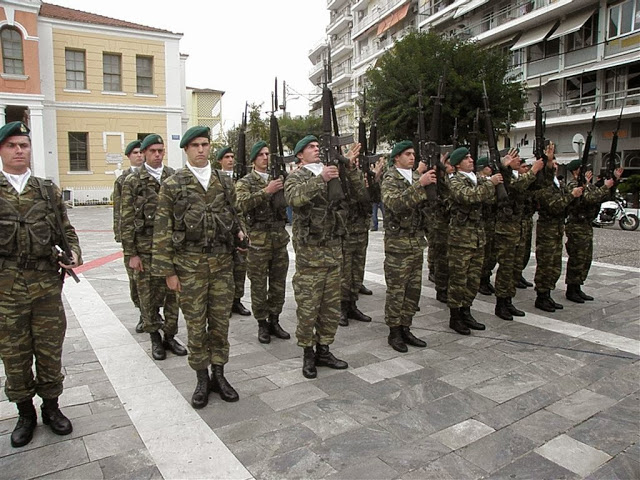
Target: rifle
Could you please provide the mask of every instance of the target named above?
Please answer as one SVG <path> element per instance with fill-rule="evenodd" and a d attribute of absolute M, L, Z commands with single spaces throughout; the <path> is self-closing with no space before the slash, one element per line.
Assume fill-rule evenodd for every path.
<path fill-rule="evenodd" d="M 454 150 L 459 147 L 458 146 L 458 119 L 456 116 L 454 123 L 454 127 L 452 137 L 452 150 Z M 474 158 L 474 163 L 475 161 L 475 156 Z"/>
<path fill-rule="evenodd" d="M 541 87 L 538 91 L 538 98 L 537 102 L 534 102 L 535 110 L 535 128 L 534 155 L 536 159 L 542 158 L 544 166 L 538 173 L 537 178 L 540 183 L 544 177 L 548 159 L 545 152 L 545 139 L 544 135 L 545 131 L 545 123 L 543 117 L 543 111 L 541 106 L 542 96 Z"/>
<path fill-rule="evenodd" d="M 371 168 L 377 161 L 378 157 L 374 154 L 369 154 L 369 149 L 367 144 L 366 127 L 364 119 L 366 112 L 366 88 L 363 93 L 363 100 L 360 119 L 358 126 L 358 142 L 360 143 L 361 147 L 359 158 L 359 166 L 366 178 L 367 182 L 367 187 L 366 191 L 368 196 L 367 200 L 374 201 L 375 193 L 374 182 L 375 184 L 375 175 Z"/>
<path fill-rule="evenodd" d="M 581 164 L 579 172 L 578 181 L 578 186 L 581 187 L 586 184 L 586 173 L 588 165 L 588 160 L 591 142 L 592 140 L 592 133 L 596 123 L 597 107 L 592 119 L 591 127 L 588 132 L 584 147 L 582 154 Z"/>
<path fill-rule="evenodd" d="M 277 118 L 275 114 L 278 107 L 277 90 L 277 77 L 275 80 L 275 90 L 272 96 L 272 110 L 269 123 L 270 127 L 269 146 L 270 153 L 269 174 L 273 180 L 280 179 L 284 182 L 287 176 L 286 164 L 294 161 L 296 157 L 290 156 L 284 157 L 284 152 L 282 139 Z M 280 190 L 274 193 L 271 200 L 274 209 L 279 210 L 287 206 L 284 194 L 284 190 Z"/>
<path fill-rule="evenodd" d="M 330 65 L 325 64 L 325 81 L 323 82 L 322 97 L 322 122 L 323 132 L 321 144 L 323 163 L 328 166 L 336 166 L 341 170 L 341 178 L 335 178 L 330 180 L 327 185 L 327 194 L 329 202 L 340 201 L 345 198 L 345 193 L 340 179 L 344 177 L 342 171 L 349 162 L 349 160 L 341 154 L 341 146 L 353 143 L 353 135 L 345 136 L 340 136 L 338 132 L 338 126 L 336 113 L 332 93 L 327 84 L 331 81 L 330 72 Z"/>
<path fill-rule="evenodd" d="M 441 114 L 442 108 L 441 99 L 443 98 L 444 82 L 443 74 L 439 79 L 437 95 L 433 97 L 434 102 L 428 142 L 425 137 L 424 114 L 422 100 L 422 92 L 420 91 L 418 96 L 419 106 L 418 133 L 418 154 L 416 157 L 416 162 L 421 161 L 427 165 L 430 169 L 435 168 L 436 172 L 437 183 L 426 185 L 427 198 L 430 202 L 437 200 L 438 185 L 441 181 L 441 172 L 442 168 L 440 160 L 441 150 L 440 146 L 441 142 Z"/>
<path fill-rule="evenodd" d="M 618 117 L 616 127 L 613 133 L 612 141 L 606 167 L 606 177 L 616 179 L 614 174 L 616 166 L 616 156 L 618 140 L 618 133 L 620 128 L 624 105 L 621 108 L 620 113 Z"/>
<path fill-rule="evenodd" d="M 469 147 L 470 153 L 472 157 L 474 165 L 474 172 L 476 168 L 476 163 L 479 152 L 479 144 L 478 140 L 479 128 L 479 113 L 481 109 L 477 108 L 476 115 L 473 122 L 472 129 L 469 134 Z"/>
<path fill-rule="evenodd" d="M 62 245 L 62 247 L 55 245 L 52 249 L 55 256 L 60 259 L 60 261 L 66 265 L 70 265 L 72 262 L 72 251 L 69 244 L 64 227 L 60 211 L 58 209 L 55 200 L 55 196 L 53 187 L 53 183 L 49 180 L 45 180 L 44 185 L 47 192 L 50 207 L 52 208 L 57 226 L 60 232 L 60 238 Z M 70 275 L 77 284 L 80 280 L 75 272 L 71 269 L 67 269 L 61 268 L 60 277 L 63 281 L 66 274 Z"/>
<path fill-rule="evenodd" d="M 483 96 L 485 121 L 484 121 L 489 149 L 489 165 L 492 169 L 494 173 L 500 173 L 501 171 L 500 167 L 501 163 L 500 154 L 498 148 L 494 129 L 493 128 L 488 96 L 487 94 L 485 81 L 483 79 Z M 496 185 L 497 198 L 500 203 L 509 199 L 504 183 Z M 505 174 L 504 182 L 508 181 L 508 176 Z"/>
<path fill-rule="evenodd" d="M 233 170 L 233 177 L 234 183 L 241 178 L 247 175 L 246 152 L 246 138 L 247 116 L 247 111 L 248 103 L 245 103 L 245 110 L 242 116 L 242 120 L 238 135 L 238 147 Z"/>

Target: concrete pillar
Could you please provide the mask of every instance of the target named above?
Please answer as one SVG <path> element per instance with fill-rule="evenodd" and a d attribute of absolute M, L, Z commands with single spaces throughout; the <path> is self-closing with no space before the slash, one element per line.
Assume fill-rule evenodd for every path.
<path fill-rule="evenodd" d="M 29 109 L 29 120 L 31 131 L 32 155 L 31 168 L 34 175 L 38 177 L 56 179 L 57 166 L 50 165 L 47 167 L 45 160 L 44 133 L 43 118 L 43 107 L 39 106 L 31 106 Z"/>

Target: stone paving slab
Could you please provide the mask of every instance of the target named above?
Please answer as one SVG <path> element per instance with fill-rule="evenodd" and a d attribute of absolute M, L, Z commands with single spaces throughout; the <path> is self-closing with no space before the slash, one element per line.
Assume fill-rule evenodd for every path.
<path fill-rule="evenodd" d="M 542 446 L 535 449 L 535 452 L 561 466 L 581 476 L 585 476 L 591 473 L 607 461 L 611 459 L 611 456 L 574 439 L 567 435 L 563 434 L 546 443 Z"/>

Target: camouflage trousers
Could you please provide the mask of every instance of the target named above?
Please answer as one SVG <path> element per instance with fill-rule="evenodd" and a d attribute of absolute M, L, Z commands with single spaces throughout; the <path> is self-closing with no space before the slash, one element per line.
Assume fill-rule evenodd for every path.
<path fill-rule="evenodd" d="M 135 271 L 135 282 L 137 286 L 141 314 L 144 326 L 144 331 L 148 333 L 152 333 L 162 329 L 165 334 L 173 336 L 177 334 L 179 309 L 176 293 L 167 288 L 165 277 L 155 276 L 151 275 L 151 269 L 152 257 L 148 254 L 140 254 L 143 267 L 143 272 Z M 160 307 L 163 307 L 164 323 L 159 313 Z"/>
<path fill-rule="evenodd" d="M 233 275 L 234 285 L 234 299 L 240 299 L 244 296 L 245 286 L 245 281 L 247 274 L 247 254 L 245 253 L 238 252 L 234 259 Z"/>
<path fill-rule="evenodd" d="M 485 223 L 485 239 L 486 241 L 484 249 L 484 259 L 482 271 L 482 277 L 490 277 L 497 263 L 497 259 L 496 238 L 498 234 L 495 231 L 495 221 L 490 223 Z"/>
<path fill-rule="evenodd" d="M 544 222 L 538 221 L 536 231 L 536 269 L 534 278 L 535 290 L 542 293 L 555 289 L 556 284 L 561 274 L 562 264 L 562 242 L 564 234 L 564 222 Z"/>
<path fill-rule="evenodd" d="M 63 380 L 61 356 L 66 327 L 66 319 L 61 297 L 62 284 L 56 271 L 31 271 L 19 272 L 6 268 L 0 275 L 0 358 L 3 362 L 6 379 L 5 386 L 5 393 L 9 401 L 16 403 L 33 398 L 36 394 L 45 399 L 57 398 L 63 392 Z M 33 374 L 33 362 L 35 356 L 36 377 Z"/>
<path fill-rule="evenodd" d="M 516 251 L 516 256 L 521 262 L 518 266 L 519 271 L 515 272 L 515 278 L 516 282 L 522 277 L 522 273 L 529 263 L 531 254 L 532 242 L 533 221 L 531 217 L 522 219 L 521 238 L 518 245 L 518 249 Z"/>
<path fill-rule="evenodd" d="M 516 232 L 504 233 L 495 232 L 495 246 L 496 258 L 498 265 L 495 282 L 496 297 L 501 298 L 509 297 L 512 298 L 516 296 L 516 274 L 518 279 L 521 271 L 521 260 L 517 254 L 521 237 L 520 226 L 518 222 L 518 229 Z"/>
<path fill-rule="evenodd" d="M 286 281 L 289 263 L 289 258 L 286 244 L 280 247 L 274 247 L 270 240 L 265 245 L 256 250 L 250 249 L 247 256 L 247 275 L 250 280 L 251 299 L 253 314 L 257 321 L 266 320 L 270 314 L 277 315 L 281 313 L 285 301 Z"/>
<path fill-rule="evenodd" d="M 385 322 L 388 327 L 405 326 L 411 326 L 413 318 L 418 308 L 421 294 L 424 252 L 421 248 L 402 252 L 385 250 L 384 268 L 386 285 L 385 312 Z"/>
<path fill-rule="evenodd" d="M 137 286 L 135 278 L 135 272 L 129 265 L 129 263 L 131 256 L 124 256 L 124 261 L 125 267 L 129 282 L 130 297 L 133 303 L 136 308 L 140 309 L 139 299 Z"/>
<path fill-rule="evenodd" d="M 429 271 L 434 273 L 435 278 L 435 284 L 436 290 L 441 291 L 447 290 L 449 279 L 448 252 L 448 245 L 447 240 L 448 232 L 448 228 L 442 229 L 433 228 L 429 230 L 433 232 L 428 239 L 429 244 L 428 255 L 433 257 L 433 266 L 429 266 Z"/>
<path fill-rule="evenodd" d="M 363 283 L 366 261 L 366 254 L 368 243 L 368 231 L 361 233 L 352 233 L 344 240 L 342 245 L 343 259 L 341 288 L 341 299 L 344 301 L 357 301 L 360 288 Z"/>
<path fill-rule="evenodd" d="M 449 245 L 448 255 L 448 263 L 450 273 L 448 287 L 448 300 L 447 304 L 449 308 L 470 307 L 478 291 L 480 283 L 484 258 L 484 244 L 477 248 L 463 247 L 455 245 Z"/>
<path fill-rule="evenodd" d="M 292 281 L 297 307 L 296 313 L 298 321 L 296 331 L 297 345 L 301 347 L 313 346 L 317 344 L 328 345 L 333 343 L 340 316 L 341 268 L 340 262 L 334 266 L 313 266 L 301 260 L 301 256 L 312 255 L 308 247 L 297 247 L 296 252 L 296 270 Z M 340 260 L 340 250 L 335 257 Z"/>
<path fill-rule="evenodd" d="M 583 285 L 588 275 L 592 261 L 593 251 L 593 228 L 590 223 L 585 222 L 583 223 L 570 223 L 566 225 L 565 233 L 567 238 L 566 243 L 566 249 L 568 256 L 565 278 L 565 284 L 572 284 Z"/>
<path fill-rule="evenodd" d="M 188 362 L 191 368 L 196 370 L 206 369 L 209 365 L 223 365 L 228 362 L 229 350 L 228 334 L 229 324 L 229 316 L 233 299 L 231 295 L 233 291 L 233 262 L 231 254 L 219 254 L 214 256 L 201 256 L 198 261 L 187 270 L 177 265 L 176 272 L 180 281 L 182 290 L 179 295 L 180 306 L 183 313 L 187 328 L 188 339 L 187 343 L 189 355 Z"/>

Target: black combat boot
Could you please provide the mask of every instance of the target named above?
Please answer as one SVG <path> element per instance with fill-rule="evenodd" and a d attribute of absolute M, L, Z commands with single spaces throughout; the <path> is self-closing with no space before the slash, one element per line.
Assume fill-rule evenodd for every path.
<path fill-rule="evenodd" d="M 548 293 L 549 299 L 553 304 L 555 309 L 557 310 L 561 310 L 563 309 L 563 305 L 556 302 L 551 298 L 550 291 Z"/>
<path fill-rule="evenodd" d="M 579 293 L 578 294 L 579 285 L 575 284 L 567 284 L 566 295 L 565 295 L 568 300 L 578 303 L 585 303 L 585 301 Z"/>
<path fill-rule="evenodd" d="M 157 332 L 150 333 L 151 344 L 152 356 L 155 360 L 164 360 L 166 357 L 166 352 L 163 343 L 162 337 L 159 331 L 155 331 Z"/>
<path fill-rule="evenodd" d="M 480 283 L 478 292 L 484 295 L 493 295 L 492 288 L 490 288 L 490 277 L 482 277 Z"/>
<path fill-rule="evenodd" d="M 414 336 L 410 330 L 410 326 L 401 326 L 401 332 L 402 338 L 405 343 L 412 346 L 423 348 L 427 346 L 426 342 Z"/>
<path fill-rule="evenodd" d="M 169 335 L 165 334 L 163 344 L 164 349 L 172 352 L 178 356 L 187 356 L 187 349 L 180 343 L 175 339 L 173 335 Z"/>
<path fill-rule="evenodd" d="M 395 350 L 399 352 L 404 353 L 408 352 L 408 348 L 403 337 L 402 326 L 395 326 L 390 328 L 390 332 L 388 336 L 388 344 Z"/>
<path fill-rule="evenodd" d="M 139 320 L 135 328 L 135 332 L 138 333 L 143 333 L 144 331 L 144 324 L 143 320 L 142 315 L 140 315 Z"/>
<path fill-rule="evenodd" d="M 349 324 L 348 316 L 349 302 L 347 301 L 341 301 L 341 309 L 340 313 L 339 326 L 348 326 Z"/>
<path fill-rule="evenodd" d="M 581 296 L 583 300 L 588 301 L 593 301 L 594 299 L 595 298 L 583 292 L 580 285 L 577 285 L 577 290 L 579 295 Z"/>
<path fill-rule="evenodd" d="M 317 377 L 317 371 L 315 361 L 315 353 L 313 347 L 304 347 L 303 360 L 303 367 L 302 371 L 305 378 L 312 379 Z"/>
<path fill-rule="evenodd" d="M 196 370 L 197 382 L 196 387 L 192 396 L 191 403 L 194 409 L 200 409 L 205 407 L 208 403 L 208 398 L 210 387 L 210 381 L 208 369 L 202 369 Z"/>
<path fill-rule="evenodd" d="M 372 295 L 373 293 L 372 291 L 363 285 L 361 285 L 359 289 L 359 294 L 366 295 Z"/>
<path fill-rule="evenodd" d="M 528 281 L 521 275 L 521 279 L 520 280 L 525 286 L 526 287 L 533 287 L 533 283 L 532 283 Z"/>
<path fill-rule="evenodd" d="M 17 403 L 17 406 L 19 414 L 18 421 L 11 435 L 11 447 L 21 447 L 27 445 L 32 440 L 33 434 L 37 424 L 37 414 L 31 399 Z"/>
<path fill-rule="evenodd" d="M 513 320 L 513 316 L 509 310 L 506 301 L 506 297 L 497 297 L 496 300 L 495 315 L 504 320 L 511 321 Z"/>
<path fill-rule="evenodd" d="M 241 298 L 236 298 L 233 302 L 231 310 L 232 313 L 235 313 L 239 314 L 243 316 L 249 316 L 251 315 L 251 311 L 246 308 L 241 302 Z"/>
<path fill-rule="evenodd" d="M 464 322 L 462 317 L 462 313 L 460 308 L 450 308 L 450 318 L 449 327 L 458 333 L 462 335 L 470 335 L 471 332 L 469 328 Z"/>
<path fill-rule="evenodd" d="M 52 432 L 58 435 L 66 435 L 71 433 L 73 429 L 71 422 L 60 410 L 58 404 L 58 397 L 51 399 L 43 399 L 43 403 L 41 407 L 41 411 L 43 423 L 51 428 Z"/>
<path fill-rule="evenodd" d="M 447 303 L 448 301 L 448 294 L 446 289 L 442 289 L 444 290 L 437 290 L 436 296 L 436 300 L 442 303 Z"/>
<path fill-rule="evenodd" d="M 271 340 L 269 324 L 267 320 L 258 320 L 258 338 L 259 342 L 265 344 L 269 344 Z"/>
<path fill-rule="evenodd" d="M 315 366 L 325 366 L 334 369 L 344 369 L 348 368 L 347 362 L 341 360 L 336 358 L 329 350 L 329 346 L 317 344 L 316 346 L 315 361 Z"/>
<path fill-rule="evenodd" d="M 363 322 L 371 322 L 372 320 L 370 316 L 366 315 L 358 309 L 355 301 L 350 301 L 347 312 L 347 318 L 352 319 Z"/>
<path fill-rule="evenodd" d="M 280 339 L 291 339 L 290 334 L 281 327 L 279 323 L 279 316 L 275 314 L 269 314 L 269 333 L 275 336 Z"/>
<path fill-rule="evenodd" d="M 544 311 L 553 313 L 556 309 L 555 307 L 555 303 L 551 300 L 549 291 L 543 292 L 537 291 L 537 297 L 535 301 L 535 307 Z"/>
<path fill-rule="evenodd" d="M 515 307 L 512 302 L 512 297 L 506 297 L 506 305 L 509 312 L 512 316 L 523 317 L 525 316 L 525 312 Z"/>
<path fill-rule="evenodd" d="M 239 395 L 235 390 L 228 382 L 224 376 L 224 365 L 212 365 L 212 372 L 210 386 L 211 391 L 219 394 L 222 400 L 229 402 L 234 402 L 239 400 Z"/>
<path fill-rule="evenodd" d="M 472 316 L 470 307 L 461 307 L 460 309 L 462 321 L 465 325 L 471 329 L 478 330 L 485 330 L 486 326 L 478 321 Z"/>

